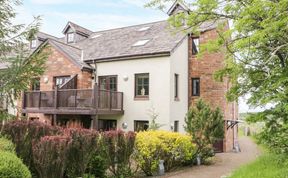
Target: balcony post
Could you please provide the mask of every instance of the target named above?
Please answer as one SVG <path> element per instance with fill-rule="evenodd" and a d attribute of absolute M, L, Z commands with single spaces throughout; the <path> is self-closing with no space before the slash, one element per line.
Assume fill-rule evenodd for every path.
<path fill-rule="evenodd" d="M 55 87 L 54 96 L 54 108 L 56 109 L 57 108 L 58 98 L 58 86 Z"/>
<path fill-rule="evenodd" d="M 109 109 L 112 110 L 112 91 L 110 90 L 109 94 L 110 98 L 109 96 L 110 101 L 110 104 Z"/>
<path fill-rule="evenodd" d="M 93 91 L 92 98 L 93 96 L 92 103 L 93 101 L 92 105 L 93 103 L 93 107 L 97 112 L 98 108 L 99 93 L 100 92 L 97 84 L 96 82 L 93 89 Z"/>

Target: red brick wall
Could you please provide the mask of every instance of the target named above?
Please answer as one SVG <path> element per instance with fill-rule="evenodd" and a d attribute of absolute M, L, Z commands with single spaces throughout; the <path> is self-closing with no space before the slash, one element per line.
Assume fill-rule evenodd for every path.
<path fill-rule="evenodd" d="M 50 54 L 46 62 L 46 69 L 40 80 L 40 90 L 47 91 L 52 90 L 53 88 L 54 82 L 53 77 L 58 76 L 67 76 L 67 75 L 71 76 L 77 74 L 78 74 L 77 79 L 77 88 L 80 89 L 91 88 L 92 86 L 92 78 L 91 80 L 92 75 L 90 72 L 86 71 L 81 71 L 81 68 L 74 63 L 74 62 L 69 59 L 61 52 L 55 48 L 54 47 L 50 47 Z M 46 84 L 44 81 L 45 78 L 48 78 L 48 82 Z"/>
<path fill-rule="evenodd" d="M 233 103 L 229 103 L 226 101 L 225 94 L 230 87 L 229 82 L 226 78 L 223 82 L 218 82 L 214 80 L 213 75 L 219 69 L 223 68 L 224 64 L 224 54 L 222 53 L 204 54 L 201 59 L 197 59 L 195 55 L 192 55 L 192 38 L 189 38 L 189 105 L 190 107 L 194 105 L 197 99 L 202 98 L 207 102 L 214 108 L 218 106 L 223 111 L 225 120 L 228 119 L 235 119 L 235 114 L 232 114 L 238 112 L 236 107 Z M 233 149 L 233 129 L 225 130 L 224 151 L 229 151 Z M 208 41 L 208 40 L 217 38 L 217 33 L 215 29 L 214 30 L 206 31 L 200 35 L 200 44 Z M 191 78 L 200 78 L 200 96 L 192 96 L 192 82 Z"/>

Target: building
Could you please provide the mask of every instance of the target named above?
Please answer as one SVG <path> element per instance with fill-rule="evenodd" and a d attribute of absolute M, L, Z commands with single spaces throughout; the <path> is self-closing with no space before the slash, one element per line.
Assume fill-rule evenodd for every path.
<path fill-rule="evenodd" d="M 224 63 L 224 53 L 207 54 L 200 60 L 196 59 L 196 55 L 199 48 L 199 43 L 204 43 L 209 40 L 217 37 L 216 27 L 218 22 L 208 22 L 201 25 L 200 30 L 200 36 L 188 35 L 181 32 L 175 33 L 170 29 L 167 21 L 156 22 L 96 32 L 91 31 L 69 21 L 63 30 L 64 37 L 60 38 L 39 32 L 36 38 L 30 44 L 34 54 L 49 51 L 49 56 L 46 62 L 46 70 L 37 83 L 31 86 L 31 91 L 23 93 L 23 113 L 32 120 L 38 119 L 44 122 L 67 127 L 75 127 L 94 128 L 100 130 L 107 130 L 117 128 L 125 130 L 133 130 L 137 131 L 146 129 L 152 116 L 157 116 L 156 122 L 162 125 L 161 129 L 180 132 L 184 132 L 184 119 L 188 110 L 201 96 L 214 107 L 219 106 L 225 115 L 225 138 L 218 148 L 225 151 L 232 150 L 237 138 L 237 128 L 232 125 L 238 117 L 237 103 L 228 103 L 225 98 L 225 93 L 229 88 L 229 80 L 220 83 L 213 80 L 213 73 L 222 67 Z M 170 15 L 175 13 L 184 12 L 188 8 L 176 2 L 169 11 Z"/>

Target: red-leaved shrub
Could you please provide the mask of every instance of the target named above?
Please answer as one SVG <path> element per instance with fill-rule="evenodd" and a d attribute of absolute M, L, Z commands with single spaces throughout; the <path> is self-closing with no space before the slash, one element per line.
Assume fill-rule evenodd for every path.
<path fill-rule="evenodd" d="M 114 130 L 116 131 L 110 131 L 104 132 L 102 133 L 101 144 L 104 148 L 103 150 L 104 150 L 103 156 L 107 159 L 107 162 L 109 166 L 109 170 L 113 173 L 115 177 L 130 177 L 134 174 L 133 173 L 131 169 L 131 156 L 133 152 L 134 148 L 136 135 L 134 132 L 130 132 L 126 133 L 124 131 L 118 130 Z"/>
<path fill-rule="evenodd" d="M 40 178 L 61 178 L 63 177 L 67 162 L 68 153 L 70 146 L 72 142 L 71 137 L 67 136 L 44 136 L 46 137 L 42 137 L 38 143 L 36 142 L 33 143 L 33 158 L 36 169 Z"/>

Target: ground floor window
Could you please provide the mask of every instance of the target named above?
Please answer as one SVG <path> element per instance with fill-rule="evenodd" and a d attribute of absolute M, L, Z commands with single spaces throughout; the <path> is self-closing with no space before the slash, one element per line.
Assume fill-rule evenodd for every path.
<path fill-rule="evenodd" d="M 134 131 L 137 132 L 142 131 L 146 131 L 149 127 L 149 121 L 134 121 Z"/>
<path fill-rule="evenodd" d="M 179 132 L 179 121 L 174 121 L 174 132 Z"/>
<path fill-rule="evenodd" d="M 106 131 L 113 130 L 117 129 L 117 120 L 103 120 L 99 119 L 98 122 L 98 130 L 101 131 Z"/>

